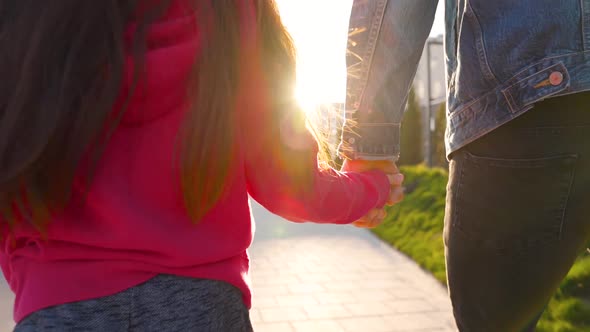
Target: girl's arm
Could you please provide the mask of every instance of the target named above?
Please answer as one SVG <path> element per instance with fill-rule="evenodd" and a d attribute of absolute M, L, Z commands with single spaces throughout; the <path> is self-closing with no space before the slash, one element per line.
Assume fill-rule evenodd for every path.
<path fill-rule="evenodd" d="M 385 205 L 390 191 L 390 185 L 387 176 L 382 171 L 371 171 L 363 173 L 352 173 L 340 172 L 333 169 L 318 166 L 318 145 L 309 131 L 305 129 L 303 117 L 296 110 L 285 114 L 277 126 L 262 106 L 258 112 L 251 112 L 248 121 L 251 125 L 244 126 L 243 143 L 245 154 L 245 167 L 249 193 L 253 198 L 270 211 L 292 221 L 303 222 L 346 224 L 356 221 L 368 213 L 371 209 Z"/>

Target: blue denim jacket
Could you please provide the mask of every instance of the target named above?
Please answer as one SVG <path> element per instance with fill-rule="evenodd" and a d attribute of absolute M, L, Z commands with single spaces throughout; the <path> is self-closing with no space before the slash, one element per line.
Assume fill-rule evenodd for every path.
<path fill-rule="evenodd" d="M 447 95 L 447 118 L 446 147 L 449 154 L 531 109 L 535 103 L 546 98 L 590 90 L 590 0 L 445 0 L 445 48 Z M 354 0 L 350 24 L 349 50 L 347 55 L 348 73 L 347 119 L 340 151 L 347 157 L 365 159 L 395 159 L 399 154 L 400 126 L 409 89 L 413 81 L 417 65 L 432 25 L 438 0 Z"/>

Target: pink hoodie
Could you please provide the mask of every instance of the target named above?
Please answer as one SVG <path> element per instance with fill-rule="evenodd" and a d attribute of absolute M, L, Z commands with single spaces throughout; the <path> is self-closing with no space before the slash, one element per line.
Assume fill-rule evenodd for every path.
<path fill-rule="evenodd" d="M 16 297 L 14 317 L 17 322 L 33 312 L 50 306 L 108 296 L 137 285 L 159 274 L 168 274 L 225 281 L 241 289 L 245 303 L 250 307 L 251 297 L 247 248 L 252 243 L 253 229 L 248 194 L 272 212 L 298 222 L 348 224 L 366 214 L 370 209 L 384 205 L 390 189 L 386 175 L 378 171 L 359 174 L 319 169 L 317 163 L 317 148 L 295 151 L 280 145 L 281 138 L 277 137 L 274 144 L 285 152 L 282 157 L 302 163 L 314 171 L 314 190 L 306 194 L 298 194 L 292 190 L 298 179 L 287 176 L 283 164 L 266 147 L 264 135 L 268 117 L 265 93 L 260 87 L 260 73 L 251 72 L 248 80 L 250 89 L 238 110 L 241 121 L 237 135 L 235 164 L 224 196 L 197 226 L 190 221 L 184 207 L 177 174 L 172 171 L 174 149 L 178 130 L 184 115 L 186 81 L 199 47 L 194 15 L 177 0 L 166 16 L 151 27 L 146 65 L 147 76 L 134 96 L 123 122 L 109 142 L 100 162 L 85 205 L 72 205 L 54 219 L 48 228 L 46 240 L 28 226 L 23 225 L 11 236 L 0 241 L 0 266 Z M 307 133 L 296 139 L 311 140 Z"/>

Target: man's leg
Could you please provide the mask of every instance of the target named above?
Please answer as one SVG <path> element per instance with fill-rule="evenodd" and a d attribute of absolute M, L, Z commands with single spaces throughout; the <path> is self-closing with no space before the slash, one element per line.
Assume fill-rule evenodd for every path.
<path fill-rule="evenodd" d="M 445 222 L 445 236 L 448 282 L 456 320 L 461 331 L 525 331 L 535 324 L 544 307 L 555 291 L 590 237 L 590 203 L 590 110 L 582 105 L 590 105 L 590 97 L 583 95 L 571 97 L 564 97 L 543 103 L 520 118 L 471 144 L 454 155 L 451 162 Z"/>

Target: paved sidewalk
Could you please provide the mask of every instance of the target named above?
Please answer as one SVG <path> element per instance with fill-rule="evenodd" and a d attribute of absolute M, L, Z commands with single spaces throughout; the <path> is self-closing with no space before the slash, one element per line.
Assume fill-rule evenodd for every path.
<path fill-rule="evenodd" d="M 334 331 L 369 332 L 410 331 L 439 332 L 456 331 L 452 318 L 450 304 L 445 288 L 408 258 L 384 244 L 369 232 L 349 226 L 302 224 L 293 224 L 271 214 L 257 204 L 252 203 L 257 226 L 257 233 L 251 253 L 254 290 L 253 307 L 251 315 L 256 332 L 330 332 Z"/>
<path fill-rule="evenodd" d="M 4 278 L 0 271 L 0 332 L 12 331 L 14 325 L 12 317 L 12 310 L 14 298 L 13 293 L 9 289 L 6 283 Z"/>

